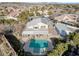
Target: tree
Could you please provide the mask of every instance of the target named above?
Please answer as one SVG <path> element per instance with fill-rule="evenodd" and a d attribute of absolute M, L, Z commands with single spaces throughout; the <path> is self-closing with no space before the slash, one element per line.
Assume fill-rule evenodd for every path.
<path fill-rule="evenodd" d="M 17 18 L 18 18 L 20 22 L 26 22 L 29 15 L 29 11 L 25 11 L 21 12 Z"/>
<path fill-rule="evenodd" d="M 68 35 L 66 36 L 71 40 L 73 40 L 73 38 L 75 34 L 76 33 L 71 33 Z"/>
<path fill-rule="evenodd" d="M 57 46 L 49 53 L 47 54 L 50 56 L 58 56 L 62 55 L 63 52 L 68 49 L 67 44 L 69 43 L 59 43 L 61 44 L 57 44 Z"/>
<path fill-rule="evenodd" d="M 51 10 L 50 12 L 49 10 L 48 15 L 52 15 L 53 14 Z"/>
<path fill-rule="evenodd" d="M 31 12 L 30 11 L 29 16 L 34 16 L 33 12 Z"/>
<path fill-rule="evenodd" d="M 79 33 L 76 33 L 73 38 L 73 42 L 75 45 L 79 44 Z"/>
<path fill-rule="evenodd" d="M 58 56 L 63 54 L 64 52 L 64 51 L 68 50 L 68 46 L 69 44 L 72 45 L 76 45 L 74 46 L 79 45 L 79 33 L 74 33 L 76 32 L 72 33 L 71 34 L 67 36 L 70 40 L 70 41 L 63 43 L 65 42 L 60 41 L 60 43 L 56 44 L 55 48 L 50 52 L 46 54 L 48 55 L 51 56 Z"/>

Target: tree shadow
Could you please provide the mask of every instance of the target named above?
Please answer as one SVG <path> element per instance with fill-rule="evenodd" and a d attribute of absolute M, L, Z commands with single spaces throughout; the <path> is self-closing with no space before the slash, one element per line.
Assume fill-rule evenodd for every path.
<path fill-rule="evenodd" d="M 55 46 L 57 45 L 55 44 L 58 44 L 62 41 L 57 38 L 50 38 L 51 42 L 52 40 L 52 45 Z"/>
<path fill-rule="evenodd" d="M 78 56 L 78 51 L 76 50 L 78 50 L 76 46 L 68 45 L 68 50 L 67 50 L 61 55 L 64 56 Z"/>
<path fill-rule="evenodd" d="M 7 39 L 12 47 L 18 55 L 23 55 L 24 52 L 22 46 L 23 48 L 23 44 L 13 35 L 7 35 L 5 34 L 6 39 Z"/>

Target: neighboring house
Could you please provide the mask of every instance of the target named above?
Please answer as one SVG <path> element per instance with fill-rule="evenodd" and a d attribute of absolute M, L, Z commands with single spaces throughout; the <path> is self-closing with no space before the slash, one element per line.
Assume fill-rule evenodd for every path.
<path fill-rule="evenodd" d="M 8 16 L 12 17 L 16 17 L 18 14 L 19 16 L 19 14 L 21 11 L 22 10 L 16 7 L 7 7 L 7 11 L 9 12 Z"/>
<path fill-rule="evenodd" d="M 79 15 L 77 14 L 63 14 L 59 16 L 54 18 L 54 19 L 58 21 L 63 22 L 70 23 L 68 22 L 73 23 L 77 22 L 77 21 L 79 17 Z"/>
<path fill-rule="evenodd" d="M 51 22 L 49 18 L 45 17 L 35 17 L 37 18 L 32 18 L 26 25 L 22 33 L 22 40 L 24 41 L 25 45 L 24 44 L 24 49 L 26 52 L 30 52 L 34 55 L 42 55 L 46 54 L 47 51 L 52 50 L 53 46 L 51 41 L 50 38 L 52 37 L 56 37 L 57 35 L 57 33 L 53 27 L 53 23 Z"/>
<path fill-rule="evenodd" d="M 74 32 L 74 31 L 79 29 L 79 28 L 67 25 L 68 24 L 59 23 L 58 22 L 55 26 L 56 29 L 61 36 L 64 36 L 69 35 L 69 34 Z"/>
<path fill-rule="evenodd" d="M 0 56 L 16 56 L 17 54 L 16 53 L 7 40 L 4 35 L 0 34 Z"/>
<path fill-rule="evenodd" d="M 7 16 L 4 18 L 13 20 L 18 21 L 17 17 Z"/>
<path fill-rule="evenodd" d="M 17 16 L 25 9 L 20 8 L 22 7 L 17 8 L 19 7 L 7 7 L 6 9 L 8 13 L 9 14 L 5 17 L 8 19 L 12 19 L 17 20 Z"/>
<path fill-rule="evenodd" d="M 50 15 L 49 17 L 51 20 L 55 20 L 53 19 L 57 20 L 54 18 L 61 16 L 63 14 L 52 14 L 54 15 Z"/>
<path fill-rule="evenodd" d="M 19 20 L 15 17 L 9 16 L 0 16 L 0 20 L 13 20 L 17 21 Z"/>

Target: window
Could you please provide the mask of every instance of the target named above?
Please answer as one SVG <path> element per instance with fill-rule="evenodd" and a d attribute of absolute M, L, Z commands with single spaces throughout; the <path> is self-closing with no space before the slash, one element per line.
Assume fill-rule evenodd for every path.
<path fill-rule="evenodd" d="M 42 34 L 39 34 L 39 36 L 42 36 Z"/>
<path fill-rule="evenodd" d="M 41 28 L 45 28 L 45 26 L 41 26 Z"/>
<path fill-rule="evenodd" d="M 29 35 L 24 35 L 21 37 L 27 37 Z"/>
<path fill-rule="evenodd" d="M 30 36 L 29 33 L 28 36 Z"/>
<path fill-rule="evenodd" d="M 38 29 L 38 27 L 33 27 L 36 29 Z"/>
<path fill-rule="evenodd" d="M 37 34 L 36 36 L 38 37 L 40 35 Z"/>

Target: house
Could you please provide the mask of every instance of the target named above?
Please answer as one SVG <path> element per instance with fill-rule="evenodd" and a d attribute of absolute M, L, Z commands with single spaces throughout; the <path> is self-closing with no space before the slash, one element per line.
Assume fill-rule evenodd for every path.
<path fill-rule="evenodd" d="M 3 34 L 0 34 L 0 56 L 16 56 L 17 55 L 13 48 L 12 47 L 9 43 L 8 41 Z"/>
<path fill-rule="evenodd" d="M 8 16 L 0 16 L 0 20 L 13 20 L 18 21 L 16 17 Z"/>
<path fill-rule="evenodd" d="M 47 24 L 48 20 L 44 20 L 47 18 L 41 18 L 43 19 L 39 18 L 36 17 L 36 18 L 32 20 L 27 23 L 25 28 L 24 29 L 22 33 L 23 38 L 24 36 L 30 38 L 42 37 L 44 34 L 46 38 L 47 36 L 48 38 L 48 25 Z"/>
<path fill-rule="evenodd" d="M 53 19 L 58 20 L 54 18 L 61 16 L 63 14 L 57 14 L 59 13 L 51 15 L 48 17 L 52 20 L 55 20 Z"/>
<path fill-rule="evenodd" d="M 74 31 L 79 29 L 79 28 L 75 27 L 65 24 L 61 23 L 57 23 L 55 26 L 55 27 L 57 31 L 62 37 L 70 34 L 71 33 L 76 32 Z"/>
<path fill-rule="evenodd" d="M 25 9 L 22 9 L 22 7 L 19 7 L 19 8 L 15 6 L 13 7 L 7 7 L 6 9 L 8 13 L 9 14 L 5 17 L 8 19 L 12 19 L 17 20 L 17 16 Z"/>
<path fill-rule="evenodd" d="M 8 19 L 17 21 L 19 20 L 15 17 L 10 16 L 6 16 L 5 19 Z"/>
<path fill-rule="evenodd" d="M 24 50 L 27 52 L 29 52 L 33 54 L 34 55 L 45 55 L 47 51 L 49 51 L 53 49 L 53 47 L 52 43 L 50 39 L 52 37 L 56 37 L 57 36 L 57 32 L 55 30 L 53 26 L 53 24 L 49 18 L 45 17 L 34 17 L 36 18 L 32 18 L 26 25 L 22 33 L 22 40 L 23 40 L 25 44 L 24 45 Z"/>
<path fill-rule="evenodd" d="M 54 19 L 60 22 L 70 23 L 74 23 L 77 22 L 77 21 L 79 17 L 79 15 L 77 14 L 63 14 L 61 15 L 54 18 Z"/>
<path fill-rule="evenodd" d="M 53 28 L 53 24 L 49 18 L 45 17 L 35 17 L 37 18 L 32 18 L 32 20 L 29 20 L 29 21 L 25 26 L 24 30 L 22 32 L 22 38 L 23 36 L 22 40 L 25 41 L 29 40 L 28 39 L 35 38 L 40 38 L 44 39 L 42 38 L 47 39 L 50 37 L 48 36 L 57 36 L 57 33 L 54 27 Z M 24 40 L 24 38 L 25 38 L 25 39 Z M 27 38 L 27 39 L 26 39 L 26 38 Z"/>

